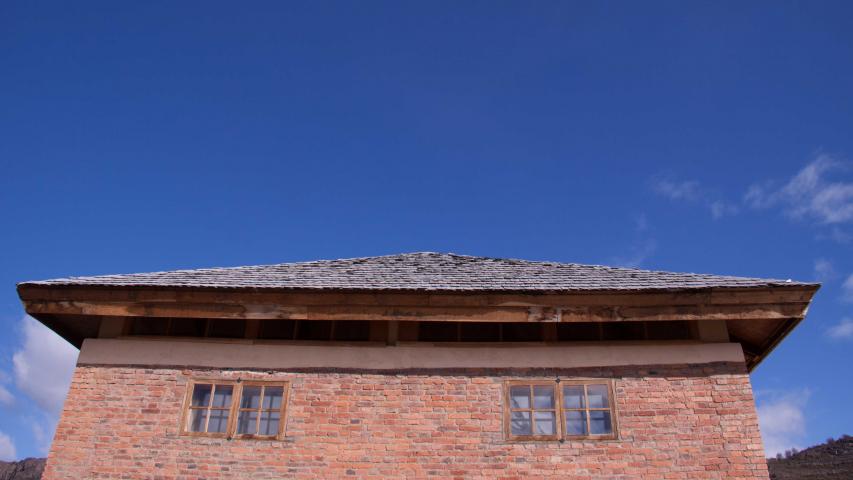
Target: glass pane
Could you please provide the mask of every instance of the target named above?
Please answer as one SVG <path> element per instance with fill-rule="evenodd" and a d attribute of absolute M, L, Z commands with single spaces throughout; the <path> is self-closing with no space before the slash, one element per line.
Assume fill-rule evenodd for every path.
<path fill-rule="evenodd" d="M 283 387 L 266 387 L 264 392 L 263 407 L 265 409 L 280 409 L 282 400 L 283 392 Z"/>
<path fill-rule="evenodd" d="M 532 432 L 532 428 L 530 416 L 530 412 L 511 412 L 511 433 L 514 435 L 531 435 Z"/>
<path fill-rule="evenodd" d="M 240 405 L 241 408 L 250 408 L 255 409 L 259 408 L 260 403 L 261 391 L 261 386 L 244 386 L 243 388 L 241 400 Z"/>
<path fill-rule="evenodd" d="M 556 412 L 534 412 L 535 432 L 536 435 L 554 435 L 556 431 Z"/>
<path fill-rule="evenodd" d="M 565 411 L 566 426 L 565 431 L 567 435 L 587 435 L 586 414 L 584 411 Z"/>
<path fill-rule="evenodd" d="M 232 396 L 233 386 L 229 385 L 216 385 L 216 388 L 214 390 L 214 396 L 213 400 L 212 407 L 222 407 L 227 408 L 231 406 L 231 400 Z"/>
<path fill-rule="evenodd" d="M 550 386 L 534 386 L 534 409 L 554 409 L 554 388 Z"/>
<path fill-rule="evenodd" d="M 563 387 L 563 408 L 585 408 L 583 385 L 568 385 Z"/>
<path fill-rule="evenodd" d="M 597 385 L 588 385 L 587 388 L 588 400 L 589 408 L 609 408 L 608 395 L 608 389 L 607 385 L 595 384 Z"/>
<path fill-rule="evenodd" d="M 189 412 L 188 427 L 188 431 L 193 432 L 203 432 L 205 424 L 206 418 L 207 410 L 201 409 L 191 409 Z"/>
<path fill-rule="evenodd" d="M 610 415 L 610 411 L 589 411 L 590 419 L 590 433 L 596 435 L 612 433 L 612 428 Z"/>
<path fill-rule="evenodd" d="M 279 412 L 264 412 L 261 417 L 258 435 L 277 435 L 279 426 L 280 416 Z"/>
<path fill-rule="evenodd" d="M 196 384 L 193 388 L 193 392 L 191 402 L 191 406 L 202 406 L 207 407 L 209 404 L 212 385 L 208 384 Z"/>
<path fill-rule="evenodd" d="M 208 426 L 207 432 L 212 433 L 223 433 L 226 431 L 227 427 L 229 412 L 228 410 L 211 410 L 209 415 Z"/>
<path fill-rule="evenodd" d="M 257 418 L 258 412 L 254 411 L 240 411 L 238 419 L 237 434 L 256 434 L 257 422 Z"/>
<path fill-rule="evenodd" d="M 530 408 L 530 390 L 529 386 L 512 386 L 510 389 L 510 402 L 511 408 Z"/>

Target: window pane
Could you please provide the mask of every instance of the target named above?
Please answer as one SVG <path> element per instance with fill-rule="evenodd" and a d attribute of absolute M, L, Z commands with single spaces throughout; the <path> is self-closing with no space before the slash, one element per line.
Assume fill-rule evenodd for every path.
<path fill-rule="evenodd" d="M 208 384 L 197 384 L 193 386 L 193 391 L 191 403 L 192 406 L 202 406 L 207 407 L 209 404 L 212 385 Z"/>
<path fill-rule="evenodd" d="M 610 411 L 589 411 L 590 419 L 590 433 L 595 435 L 612 433 L 612 428 L 610 415 Z"/>
<path fill-rule="evenodd" d="M 250 408 L 255 409 L 259 408 L 260 403 L 261 391 L 261 386 L 244 386 L 243 388 L 241 401 L 239 406 L 242 408 Z"/>
<path fill-rule="evenodd" d="M 264 412 L 261 417 L 258 435 L 277 435 L 279 426 L 280 416 L 279 412 Z"/>
<path fill-rule="evenodd" d="M 554 435 L 556 431 L 556 412 L 534 412 L 535 434 L 540 435 Z"/>
<path fill-rule="evenodd" d="M 213 400 L 212 407 L 222 407 L 226 408 L 231 406 L 231 402 L 233 387 L 230 385 L 216 385 L 214 392 L 214 396 Z"/>
<path fill-rule="evenodd" d="M 210 410 L 210 417 L 208 423 L 208 427 L 207 432 L 212 433 L 223 433 L 226 431 L 227 427 L 229 412 L 228 410 Z"/>
<path fill-rule="evenodd" d="M 266 387 L 264 392 L 263 407 L 265 409 L 280 409 L 282 400 L 283 392 L 283 387 Z"/>
<path fill-rule="evenodd" d="M 510 402 L 511 408 L 530 408 L 530 390 L 529 386 L 512 386 L 510 389 Z"/>
<path fill-rule="evenodd" d="M 530 416 L 530 412 L 511 412 L 511 433 L 514 435 L 531 435 L 532 429 Z"/>
<path fill-rule="evenodd" d="M 587 386 L 589 408 L 609 408 L 608 395 L 608 389 L 607 385 L 596 384 Z"/>
<path fill-rule="evenodd" d="M 254 411 L 241 411 L 239 415 L 238 419 L 237 434 L 256 434 L 258 412 Z"/>
<path fill-rule="evenodd" d="M 563 408 L 585 408 L 583 385 L 568 385 L 563 387 Z"/>
<path fill-rule="evenodd" d="M 566 424 L 565 429 L 566 435 L 587 435 L 586 416 L 585 411 L 565 411 Z"/>
<path fill-rule="evenodd" d="M 188 427 L 188 431 L 193 432 L 203 432 L 205 424 L 206 418 L 207 410 L 203 409 L 191 409 L 189 412 Z"/>
<path fill-rule="evenodd" d="M 534 386 L 534 409 L 550 409 L 554 408 L 554 388 L 550 386 Z"/>

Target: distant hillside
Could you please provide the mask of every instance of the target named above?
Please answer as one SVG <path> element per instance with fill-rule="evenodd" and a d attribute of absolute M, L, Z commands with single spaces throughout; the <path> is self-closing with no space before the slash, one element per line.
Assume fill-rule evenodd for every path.
<path fill-rule="evenodd" d="M 40 480 L 45 464 L 45 458 L 27 458 L 27 459 L 15 462 L 6 462 L 0 461 L 0 480 Z"/>
<path fill-rule="evenodd" d="M 841 438 L 794 453 L 783 459 L 768 459 L 771 480 L 846 480 L 853 479 L 853 437 L 846 435 Z"/>

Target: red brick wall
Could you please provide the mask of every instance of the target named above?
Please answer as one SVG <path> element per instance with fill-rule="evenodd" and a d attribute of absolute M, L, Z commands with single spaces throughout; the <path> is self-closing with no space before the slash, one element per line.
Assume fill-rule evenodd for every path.
<path fill-rule="evenodd" d="M 553 371 L 524 371 L 411 372 L 392 374 L 329 372 L 259 372 L 78 366 L 47 463 L 44 479 L 123 478 L 183 479 L 198 478 L 493 478 L 552 477 L 637 479 L 764 479 L 768 477 L 749 380 L 742 365 L 718 364 L 699 366 L 630 367 Z M 502 385 L 505 378 L 553 378 L 557 376 L 615 378 L 620 440 L 511 443 L 502 434 Z M 285 441 L 231 440 L 180 436 L 178 430 L 187 377 L 212 376 L 291 380 L 291 387 Z"/>

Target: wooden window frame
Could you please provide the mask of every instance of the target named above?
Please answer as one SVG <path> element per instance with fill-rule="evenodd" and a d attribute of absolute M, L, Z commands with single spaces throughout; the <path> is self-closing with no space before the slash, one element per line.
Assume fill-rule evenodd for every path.
<path fill-rule="evenodd" d="M 611 432 L 606 434 L 568 435 L 561 431 L 563 439 L 570 440 L 585 440 L 589 439 L 598 440 L 613 440 L 618 438 L 617 415 L 615 397 L 615 391 L 612 380 L 602 380 L 596 379 L 584 380 L 573 379 L 558 381 L 557 385 L 559 397 L 561 424 L 561 429 L 565 428 L 565 411 L 584 411 L 586 419 L 586 431 L 590 433 L 590 412 L 599 411 L 605 411 L 610 413 Z M 584 408 L 566 408 L 564 404 L 564 398 L 562 390 L 562 385 L 570 385 L 583 386 L 584 392 Z M 608 397 L 608 408 L 593 408 L 589 406 L 588 389 L 589 385 L 602 385 L 606 385 Z"/>
<path fill-rule="evenodd" d="M 538 435 L 534 433 L 530 435 L 516 435 L 512 434 L 511 422 L 512 412 L 530 412 L 531 432 L 535 432 L 535 412 L 555 412 L 555 423 L 559 424 L 560 420 L 560 408 L 561 404 L 557 395 L 556 382 L 544 380 L 531 380 L 529 381 L 511 381 L 507 382 L 505 390 L 505 408 L 504 412 L 505 422 L 505 432 L 508 438 L 515 440 L 542 441 L 551 440 L 559 440 L 561 432 L 559 425 L 555 425 L 554 435 Z M 554 406 L 550 409 L 540 409 L 534 408 L 534 396 L 533 391 L 535 386 L 540 386 L 551 387 L 554 395 Z M 529 397 L 530 403 L 529 407 L 520 409 L 512 408 L 511 399 L 511 388 L 520 386 L 529 387 Z"/>
<path fill-rule="evenodd" d="M 238 380 L 215 378 L 194 378 L 187 381 L 187 389 L 183 405 L 179 428 L 180 434 L 186 436 L 240 439 L 280 440 L 284 438 L 287 406 L 290 389 L 290 381 L 272 380 Z M 236 434 L 238 416 L 241 410 L 249 410 L 240 408 L 244 385 L 268 387 L 282 387 L 282 400 L 279 410 L 279 424 L 277 433 L 273 435 Z M 233 386 L 231 404 L 228 409 L 229 415 L 225 432 L 194 432 L 189 430 L 190 410 L 210 410 L 212 407 L 192 407 L 192 397 L 195 387 L 200 384 L 204 385 L 209 384 L 214 386 L 211 392 L 211 403 L 217 386 L 222 385 Z M 276 411 L 271 409 L 264 410 L 261 402 L 261 411 Z"/>
<path fill-rule="evenodd" d="M 235 411 L 234 428 L 232 437 L 242 439 L 278 439 L 283 438 L 285 419 L 286 404 L 288 395 L 288 387 L 285 382 L 263 381 L 248 380 L 241 383 L 240 388 L 240 401 L 235 404 Z M 272 435 L 246 434 L 240 434 L 237 430 L 240 412 L 258 411 L 258 417 L 256 421 L 256 432 L 259 427 L 261 418 L 264 412 L 279 412 L 278 431 Z M 242 402 L 242 391 L 244 386 L 251 386 L 262 387 L 262 391 L 258 409 L 244 408 L 240 406 Z M 264 409 L 263 406 L 264 395 L 268 387 L 282 387 L 282 398 L 280 407 L 277 409 Z"/>
<path fill-rule="evenodd" d="M 554 380 L 509 380 L 504 383 L 504 406 L 503 410 L 505 439 L 516 442 L 537 441 L 601 440 L 618 440 L 618 424 L 614 384 L 612 379 L 556 379 Z M 535 432 L 534 411 L 553 411 L 549 409 L 533 409 L 533 399 L 532 390 L 534 386 L 552 386 L 554 393 L 557 426 L 554 435 L 516 435 L 512 433 L 511 422 L 511 412 L 516 411 L 530 411 L 531 429 Z M 565 411 L 584 411 L 586 419 L 586 431 L 590 432 L 590 411 L 609 411 L 611 419 L 611 433 L 605 434 L 570 435 L 565 434 Z M 565 408 L 562 387 L 565 385 L 584 385 L 584 409 Z M 587 389 L 589 385 L 605 385 L 608 393 L 608 408 L 589 408 L 588 397 Z M 531 388 L 530 408 L 524 409 L 516 409 L 511 407 L 511 388 L 515 386 L 527 386 Z"/>

